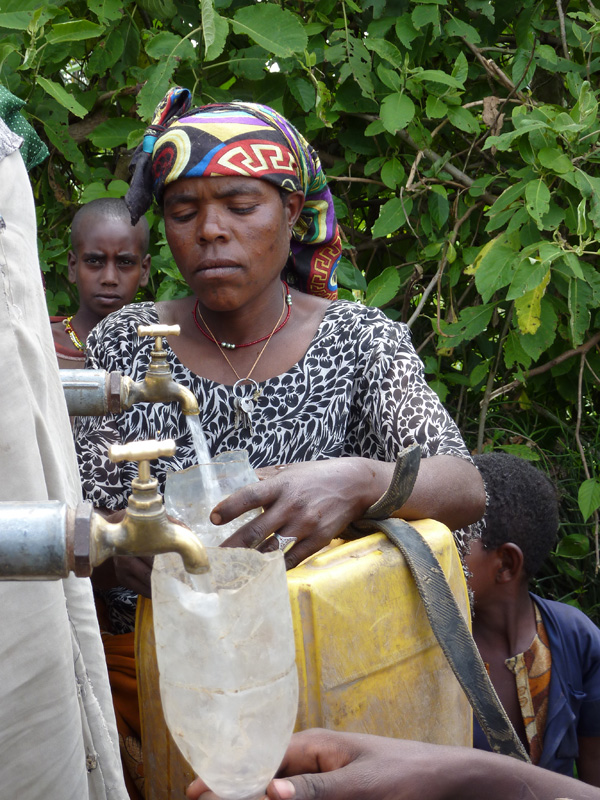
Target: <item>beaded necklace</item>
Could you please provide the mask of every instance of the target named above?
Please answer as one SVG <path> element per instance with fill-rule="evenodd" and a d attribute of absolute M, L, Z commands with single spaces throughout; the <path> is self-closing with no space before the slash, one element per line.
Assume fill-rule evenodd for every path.
<path fill-rule="evenodd" d="M 280 324 L 270 333 L 258 339 L 252 341 L 239 344 L 235 344 L 224 341 L 218 341 L 206 324 L 199 311 L 199 302 L 197 299 L 192 314 L 192 315 L 197 328 L 205 337 L 219 346 L 220 348 L 232 350 L 250 346 L 265 341 L 278 332 L 285 326 L 290 317 L 292 302 L 292 298 L 290 293 L 288 284 L 284 281 L 282 281 L 285 291 L 285 302 L 288 308 L 286 316 Z M 206 329 L 203 328 L 198 320 L 199 315 Z"/>
<path fill-rule="evenodd" d="M 63 320 L 64 327 L 69 337 L 75 348 L 85 354 L 85 345 L 81 341 L 72 326 L 71 321 L 73 318 L 73 314 Z"/>

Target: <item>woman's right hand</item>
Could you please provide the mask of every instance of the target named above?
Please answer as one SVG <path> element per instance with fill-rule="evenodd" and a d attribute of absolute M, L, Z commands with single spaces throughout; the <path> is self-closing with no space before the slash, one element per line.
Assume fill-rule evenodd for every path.
<path fill-rule="evenodd" d="M 264 512 L 242 526 L 224 542 L 224 546 L 276 549 L 278 541 L 266 541 L 271 534 L 277 533 L 284 537 L 294 537 L 297 541 L 285 554 L 286 567 L 290 569 L 321 549 L 342 533 L 349 524 L 363 515 L 365 511 L 383 492 L 389 483 L 394 465 L 355 457 L 305 462 L 256 470 L 261 481 L 244 487 L 223 500 L 214 508 L 210 518 L 213 524 L 227 523 L 249 510 L 262 508 Z"/>

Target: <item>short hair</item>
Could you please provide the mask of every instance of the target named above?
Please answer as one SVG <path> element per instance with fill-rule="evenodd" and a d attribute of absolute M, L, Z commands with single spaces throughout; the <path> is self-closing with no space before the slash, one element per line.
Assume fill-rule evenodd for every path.
<path fill-rule="evenodd" d="M 514 455 L 502 452 L 474 455 L 474 462 L 483 478 L 487 495 L 487 505 L 482 528 L 482 545 L 488 551 L 509 542 L 517 545 L 524 554 L 524 570 L 529 578 L 536 575 L 556 542 L 559 523 L 557 490 L 551 480 L 529 462 Z"/>
<path fill-rule="evenodd" d="M 84 224 L 92 219 L 101 217 L 121 220 L 131 225 L 131 216 L 123 198 L 112 198 L 106 197 L 93 200 L 80 207 L 73 218 L 71 226 L 71 242 L 73 249 L 77 249 L 83 230 Z M 142 257 L 147 254 L 149 243 L 149 225 L 143 214 L 135 227 L 141 233 Z"/>

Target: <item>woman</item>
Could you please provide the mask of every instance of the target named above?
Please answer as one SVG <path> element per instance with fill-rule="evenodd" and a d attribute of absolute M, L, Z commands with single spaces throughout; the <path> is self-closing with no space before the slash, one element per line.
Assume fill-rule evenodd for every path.
<path fill-rule="evenodd" d="M 381 311 L 342 301 L 335 302 L 335 267 L 341 250 L 332 201 L 316 154 L 287 121 L 268 108 L 242 102 L 190 110 L 190 92 L 177 88 L 167 95 L 146 135 L 126 200 L 135 223 L 154 198 L 163 209 L 166 235 L 177 266 L 193 293 L 190 297 L 126 307 L 100 323 L 87 340 L 88 367 L 116 370 L 140 380 L 148 368 L 152 341 L 137 338 L 138 324 L 180 324 L 181 336 L 170 338 L 166 347 L 174 379 L 191 389 L 199 401 L 201 422 L 212 454 L 244 447 L 263 480 L 232 495 L 212 510 L 214 524 L 227 522 L 253 507 L 265 512 L 243 526 L 225 544 L 256 547 L 274 532 L 297 540 L 284 556 L 289 569 L 325 545 L 380 497 L 389 485 L 398 452 L 417 441 L 424 457 L 413 492 L 398 513 L 409 520 L 432 516 L 456 530 L 481 518 L 485 503 L 484 488 L 456 427 L 426 383 L 406 326 L 391 322 Z M 80 419 L 76 433 L 84 492 L 96 505 L 114 511 L 124 508 L 137 465 L 108 463 L 105 452 L 111 443 L 151 438 L 175 438 L 176 457 L 157 461 L 152 471 L 162 484 L 166 469 L 185 468 L 197 462 L 186 423 L 176 404 L 139 405 L 119 416 Z M 118 560 L 112 582 L 149 595 L 150 565 L 143 559 Z M 134 599 L 118 589 L 121 603 L 110 602 L 115 632 L 132 630 Z"/>

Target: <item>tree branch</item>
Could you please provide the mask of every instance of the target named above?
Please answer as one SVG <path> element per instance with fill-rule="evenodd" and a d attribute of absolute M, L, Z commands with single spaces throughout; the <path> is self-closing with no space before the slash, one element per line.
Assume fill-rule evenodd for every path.
<path fill-rule="evenodd" d="M 546 372 L 555 366 L 565 361 L 574 356 L 586 353 L 600 341 L 600 332 L 598 332 L 586 342 L 578 347 L 567 351 L 552 359 L 544 364 L 534 368 L 525 373 L 522 379 L 517 379 L 497 389 L 491 393 L 489 399 L 490 401 L 501 395 L 506 393 L 522 384 L 529 378 Z"/>

